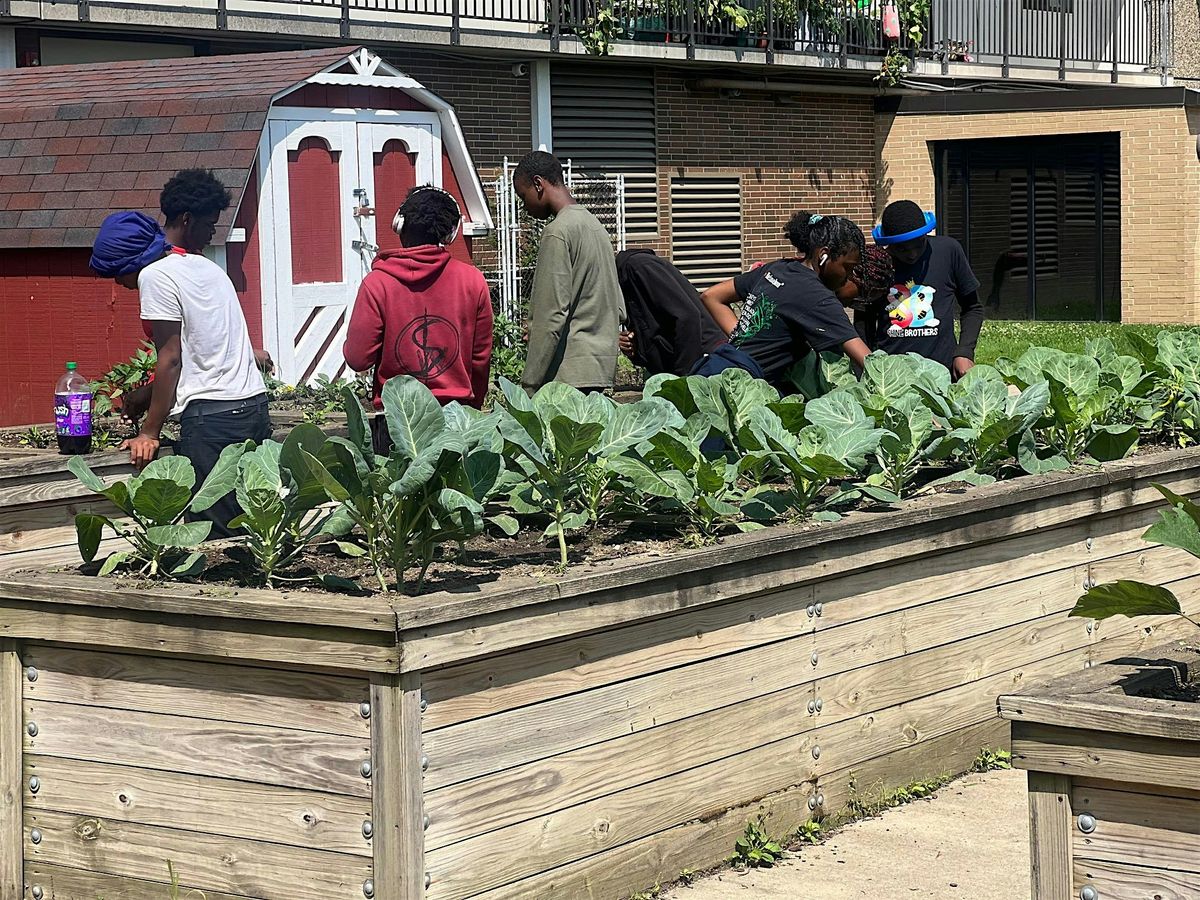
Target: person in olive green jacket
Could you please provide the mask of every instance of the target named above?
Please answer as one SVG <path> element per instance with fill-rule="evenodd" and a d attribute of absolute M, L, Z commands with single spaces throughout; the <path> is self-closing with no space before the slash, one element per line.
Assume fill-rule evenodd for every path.
<path fill-rule="evenodd" d="M 530 300 L 527 358 L 521 384 L 531 393 L 550 381 L 560 381 L 586 391 L 598 391 L 614 386 L 620 324 L 625 318 L 623 295 L 618 280 L 611 238 L 597 218 L 575 201 L 564 182 L 562 166 L 554 156 L 541 150 L 528 154 L 514 170 L 513 184 L 528 213 L 537 220 L 554 219 L 543 230 Z"/>

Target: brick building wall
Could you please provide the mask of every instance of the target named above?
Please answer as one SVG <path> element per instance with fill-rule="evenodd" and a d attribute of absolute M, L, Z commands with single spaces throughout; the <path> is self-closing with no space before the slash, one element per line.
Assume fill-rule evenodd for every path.
<path fill-rule="evenodd" d="M 798 210 L 848 216 L 866 230 L 872 225 L 875 170 L 874 117 L 871 97 L 860 95 L 812 95 L 788 96 L 748 93 L 738 97 L 722 97 L 717 91 L 690 91 L 686 79 L 675 70 L 657 70 L 657 149 L 660 189 L 660 215 L 665 222 L 669 215 L 670 178 L 675 175 L 721 173 L 741 175 L 743 263 L 774 259 L 791 254 L 792 247 L 783 236 L 783 225 Z M 669 233 L 665 227 L 659 245 L 669 248 Z"/>
<path fill-rule="evenodd" d="M 878 211 L 894 199 L 911 198 L 929 209 L 935 208 L 936 188 L 931 138 L 940 141 L 1118 132 L 1121 144 L 1121 321 L 1128 323 L 1180 322 L 1200 324 L 1200 270 L 1196 264 L 1200 243 L 1197 213 L 1200 208 L 1200 168 L 1197 164 L 1197 136 L 1200 132 L 1200 115 L 1177 107 L 987 113 L 880 115 L 876 121 L 876 138 L 881 162 L 876 204 Z"/>

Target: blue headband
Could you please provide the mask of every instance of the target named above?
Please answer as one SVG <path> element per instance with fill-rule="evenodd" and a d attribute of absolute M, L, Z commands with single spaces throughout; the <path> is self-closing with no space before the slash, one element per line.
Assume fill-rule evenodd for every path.
<path fill-rule="evenodd" d="M 136 272 L 161 258 L 171 248 L 162 229 L 153 219 L 140 212 L 126 211 L 111 214 L 104 220 L 94 243 L 90 266 L 99 276 L 115 278 Z"/>
<path fill-rule="evenodd" d="M 889 236 L 884 234 L 882 224 L 873 227 L 872 235 L 876 245 L 885 246 L 901 243 L 928 235 L 937 227 L 936 216 L 930 212 L 924 212 L 925 224 L 918 229 L 902 234 Z"/>

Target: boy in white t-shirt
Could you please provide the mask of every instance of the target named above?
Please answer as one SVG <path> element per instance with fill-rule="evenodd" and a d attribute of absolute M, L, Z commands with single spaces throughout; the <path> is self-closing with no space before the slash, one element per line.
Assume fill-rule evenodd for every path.
<path fill-rule="evenodd" d="M 223 270 L 209 259 L 172 244 L 157 223 L 139 212 L 123 212 L 110 215 L 104 222 L 94 245 L 91 266 L 96 272 L 140 293 L 142 318 L 148 323 L 159 355 L 149 405 L 138 435 L 122 445 L 137 468 L 147 466 L 159 450 L 161 429 L 168 417 L 177 416 L 181 422 L 178 452 L 192 462 L 201 484 L 225 447 L 248 439 L 261 442 L 271 435 L 265 386 L 234 286 Z M 181 191 L 178 200 L 189 208 L 179 210 L 167 184 L 161 202 L 174 238 L 190 245 L 210 241 L 217 217 L 230 200 L 223 187 L 202 209 L 195 191 Z M 227 523 L 240 512 L 231 493 L 204 515 L 214 522 L 213 536 L 228 535 Z"/>

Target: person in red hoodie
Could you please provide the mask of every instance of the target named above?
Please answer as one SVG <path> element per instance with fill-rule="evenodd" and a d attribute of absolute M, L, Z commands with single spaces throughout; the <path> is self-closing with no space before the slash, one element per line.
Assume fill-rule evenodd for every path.
<path fill-rule="evenodd" d="M 381 410 L 383 385 L 394 376 L 409 375 L 424 383 L 442 404 L 454 401 L 480 409 L 488 392 L 493 338 L 493 315 L 489 288 L 479 269 L 451 258 L 446 248 L 457 236 L 463 216 L 452 195 L 430 185 L 412 189 L 396 214 L 392 227 L 400 237 L 402 249 L 379 253 L 359 290 L 343 350 L 346 363 L 358 373 L 374 369 L 373 399 L 376 410 Z M 383 415 L 374 418 L 372 427 L 376 452 L 389 453 L 391 442 Z"/>

